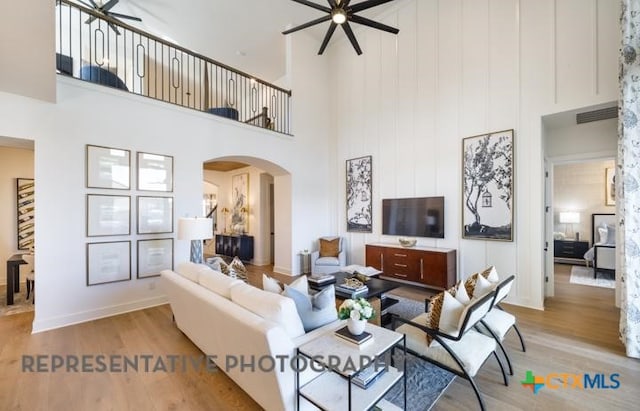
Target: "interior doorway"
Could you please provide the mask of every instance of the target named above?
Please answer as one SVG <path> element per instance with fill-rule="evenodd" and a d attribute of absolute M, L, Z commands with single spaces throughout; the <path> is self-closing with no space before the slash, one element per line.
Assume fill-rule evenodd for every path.
<path fill-rule="evenodd" d="M 544 289 L 546 298 L 571 298 L 571 292 L 566 292 L 576 286 L 572 277 L 578 278 L 577 272 L 586 279 L 589 270 L 586 266 L 585 254 L 593 245 L 595 237 L 591 225 L 592 215 L 596 213 L 615 213 L 615 208 L 605 204 L 605 176 L 608 168 L 614 168 L 617 149 L 617 120 L 614 102 L 606 105 L 578 109 L 542 117 L 544 159 L 545 163 L 545 177 L 544 181 L 545 193 L 545 282 Z M 587 113 L 597 113 L 589 117 L 590 121 L 579 121 Z M 613 307 L 615 292 L 609 290 L 606 294 L 610 294 Z M 592 291 L 583 287 L 581 291 Z M 578 285 L 578 290 L 586 285 Z"/>

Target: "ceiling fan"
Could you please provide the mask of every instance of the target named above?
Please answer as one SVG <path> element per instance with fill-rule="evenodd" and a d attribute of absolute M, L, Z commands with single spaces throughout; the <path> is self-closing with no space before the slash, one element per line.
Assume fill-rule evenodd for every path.
<path fill-rule="evenodd" d="M 76 0 L 79 2 L 89 8 L 92 8 L 99 13 L 117 20 L 120 19 L 127 19 L 141 22 L 142 20 L 137 17 L 126 15 L 110 11 L 114 6 L 118 4 L 120 0 L 109 0 L 105 2 L 102 0 L 87 0 L 90 2 L 88 3 L 82 0 Z M 94 16 L 90 16 L 84 23 L 89 24 L 91 23 L 98 18 Z M 120 35 L 118 28 L 112 23 L 108 23 L 117 35 Z"/>
<path fill-rule="evenodd" d="M 383 24 L 357 15 L 355 13 L 375 7 L 394 0 L 367 0 L 350 6 L 351 0 L 327 0 L 330 7 L 323 6 L 313 2 L 305 0 L 291 0 L 293 1 L 327 13 L 327 15 L 283 32 L 285 35 L 331 20 L 331 24 L 328 29 L 320 48 L 318 54 L 322 55 L 326 48 L 337 26 L 341 25 L 357 54 L 361 55 L 362 51 L 349 23 L 351 22 L 363 25 L 398 35 L 399 30 L 395 28 Z"/>

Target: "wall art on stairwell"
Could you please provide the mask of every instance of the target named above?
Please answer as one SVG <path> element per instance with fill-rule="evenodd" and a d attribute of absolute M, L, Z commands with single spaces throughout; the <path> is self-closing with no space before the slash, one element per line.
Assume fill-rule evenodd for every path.
<path fill-rule="evenodd" d="M 462 238 L 473 239 L 507 241 L 513 241 L 513 199 L 514 171 L 513 162 L 514 158 L 513 129 L 469 137 L 463 139 L 462 206 Z"/>
<path fill-rule="evenodd" d="M 354 232 L 372 232 L 372 156 L 366 156 L 357 158 L 346 160 L 346 209 L 347 231 Z"/>

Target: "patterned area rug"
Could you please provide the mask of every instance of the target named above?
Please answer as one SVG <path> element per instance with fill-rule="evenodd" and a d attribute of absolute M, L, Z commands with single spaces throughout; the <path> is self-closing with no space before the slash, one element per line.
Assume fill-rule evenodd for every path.
<path fill-rule="evenodd" d="M 26 295 L 26 284 L 21 282 L 20 287 L 20 292 L 14 294 L 14 304 L 9 306 L 6 305 L 6 285 L 0 285 L 0 298 L 2 298 L 0 309 L 0 316 L 9 315 L 27 312 L 34 310 L 34 305 L 32 302 L 32 297 L 28 300 L 25 299 Z"/>
<path fill-rule="evenodd" d="M 572 266 L 570 279 L 570 283 L 607 288 L 615 288 L 615 280 L 613 274 L 598 272 L 597 278 L 593 278 L 593 268 L 588 268 L 580 266 Z"/>
<path fill-rule="evenodd" d="M 444 370 L 416 357 L 409 355 L 407 358 L 407 411 L 422 411 L 431 409 L 438 399 L 456 376 Z M 424 312 L 424 302 L 420 302 L 393 295 L 388 295 L 401 301 L 388 310 L 398 315 L 403 318 L 410 319 Z M 397 383 L 385 397 L 385 399 L 402 408 L 404 399 L 403 394 L 402 383 Z M 401 364 L 400 359 L 397 363 Z"/>

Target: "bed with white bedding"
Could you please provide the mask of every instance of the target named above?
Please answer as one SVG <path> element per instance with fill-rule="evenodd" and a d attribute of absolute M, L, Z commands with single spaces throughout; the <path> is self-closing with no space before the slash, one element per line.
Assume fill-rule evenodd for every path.
<path fill-rule="evenodd" d="M 584 255 L 585 260 L 592 264 L 594 272 L 594 279 L 598 272 L 602 272 L 615 274 L 615 260 L 616 250 L 615 246 L 616 234 L 616 218 L 615 214 L 606 214 L 594 213 L 592 216 L 592 244 L 595 244 Z"/>

